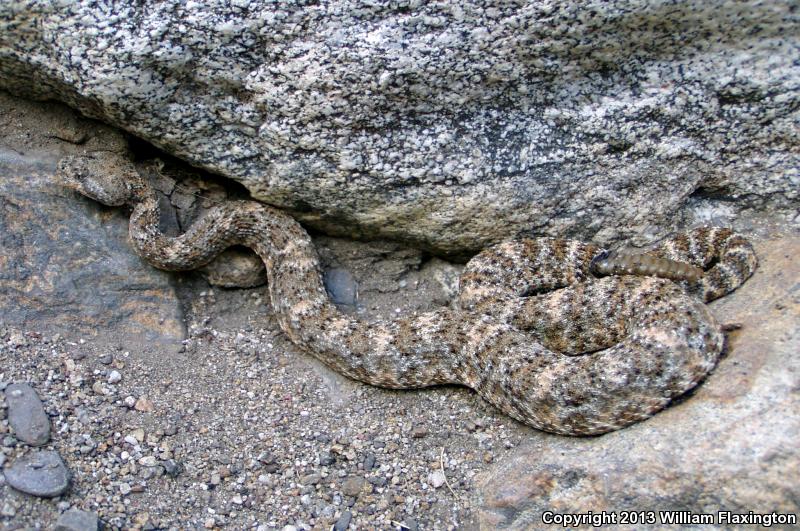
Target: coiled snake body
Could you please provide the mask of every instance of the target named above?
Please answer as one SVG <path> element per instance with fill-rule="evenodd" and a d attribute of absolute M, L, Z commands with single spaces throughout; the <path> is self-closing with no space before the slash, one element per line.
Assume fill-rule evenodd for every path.
<path fill-rule="evenodd" d="M 460 280 L 460 292 L 455 306 L 394 320 L 369 323 L 341 313 L 330 300 L 323 285 L 318 256 L 306 231 L 289 215 L 255 201 L 233 201 L 211 209 L 185 233 L 177 237 L 166 237 L 159 229 L 158 201 L 154 192 L 131 164 L 110 153 L 62 159 L 59 172 L 67 185 L 106 205 L 131 205 L 130 238 L 137 253 L 155 267 L 174 271 L 199 268 L 231 244 L 251 247 L 266 264 L 271 301 L 281 328 L 292 341 L 338 372 L 359 381 L 388 388 L 413 388 L 449 383 L 469 386 L 505 413 L 535 428 L 560 434 L 589 435 L 612 431 L 648 417 L 694 386 L 714 367 L 723 345 L 722 331 L 703 303 L 732 291 L 751 275 L 758 263 L 749 242 L 727 229 L 703 228 L 679 234 L 639 257 L 609 256 L 597 246 L 572 240 L 545 238 L 503 242 L 480 253 L 469 262 Z M 594 273 L 612 274 L 598 279 Z"/>

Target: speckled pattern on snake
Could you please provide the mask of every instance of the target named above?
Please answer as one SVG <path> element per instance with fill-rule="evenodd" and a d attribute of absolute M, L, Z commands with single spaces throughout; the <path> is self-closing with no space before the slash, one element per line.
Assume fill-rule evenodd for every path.
<path fill-rule="evenodd" d="M 703 303 L 733 291 L 751 275 L 757 263 L 753 249 L 746 239 L 724 228 L 698 228 L 667 239 L 640 258 L 608 257 L 599 246 L 572 240 L 545 238 L 506 241 L 475 255 L 461 276 L 459 296 L 454 306 L 392 320 L 368 322 L 341 313 L 330 300 L 323 285 L 319 258 L 306 231 L 289 215 L 255 201 L 231 201 L 211 210 L 178 238 L 165 236 L 159 229 L 158 197 L 128 161 L 107 152 L 61 160 L 60 175 L 65 184 L 106 205 L 131 206 L 130 238 L 137 253 L 157 268 L 186 271 L 204 265 L 229 245 L 242 245 L 252 248 L 266 264 L 271 301 L 280 326 L 293 342 L 345 376 L 373 385 L 391 388 L 414 388 L 448 383 L 468 386 L 509 416 L 536 428 L 557 434 L 594 435 L 617 429 L 649 417 L 701 381 L 715 365 L 723 345 L 722 330 Z M 593 272 L 612 273 L 598 279 Z M 672 260 L 691 264 L 670 266 Z"/>

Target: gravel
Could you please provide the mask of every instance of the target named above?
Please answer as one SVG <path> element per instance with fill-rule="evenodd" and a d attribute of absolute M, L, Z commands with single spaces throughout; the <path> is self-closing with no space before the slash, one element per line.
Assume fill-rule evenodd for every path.
<path fill-rule="evenodd" d="M 416 391 L 383 390 L 342 378 L 294 347 L 284 336 L 264 303 L 269 298 L 265 287 L 248 290 L 197 290 L 203 280 L 183 279 L 187 338 L 180 344 L 137 344 L 120 335 L 90 337 L 63 332 L 58 337 L 0 327 L 0 382 L 29 382 L 44 403 L 52 424 L 52 438 L 42 449 L 60 454 L 72 477 L 69 489 L 52 499 L 25 496 L 0 479 L 0 524 L 53 528 L 66 509 L 93 513 L 105 529 L 284 529 L 397 529 L 401 523 L 416 522 L 420 529 L 474 529 L 473 489 L 477 474 L 487 469 L 486 452 L 500 459 L 530 431 L 496 412 L 469 390 L 450 386 Z M 366 318 L 392 313 L 397 306 L 408 312 L 427 302 L 426 279 L 416 272 L 402 292 L 374 290 L 360 299 Z M 0 407 L 0 457 L 7 471 L 34 450 L 14 437 L 4 407 Z M 443 468 L 451 489 L 435 488 L 428 475 Z M 119 382 L 109 382 L 114 370 L 120 374 Z M 63 474 L 58 490 L 66 486 Z"/>

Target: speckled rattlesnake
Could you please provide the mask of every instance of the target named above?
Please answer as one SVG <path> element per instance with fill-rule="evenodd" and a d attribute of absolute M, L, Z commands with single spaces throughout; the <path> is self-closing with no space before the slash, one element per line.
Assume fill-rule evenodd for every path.
<path fill-rule="evenodd" d="M 198 268 L 231 244 L 251 247 L 266 264 L 271 300 L 280 326 L 292 341 L 338 372 L 365 383 L 392 388 L 412 388 L 449 383 L 469 386 L 505 413 L 533 427 L 560 434 L 587 435 L 607 432 L 649 417 L 695 385 L 714 367 L 724 341 L 720 328 L 703 303 L 736 289 L 756 268 L 756 257 L 748 241 L 726 229 L 696 229 L 664 241 L 644 257 L 607 256 L 600 247 L 575 241 L 544 238 L 504 242 L 473 257 L 462 275 L 457 306 L 392 320 L 368 323 L 341 313 L 329 299 L 323 285 L 318 256 L 306 231 L 287 214 L 255 201 L 233 201 L 211 209 L 183 235 L 169 238 L 159 231 L 158 202 L 155 193 L 130 163 L 112 154 L 65 158 L 60 164 L 60 174 L 67 185 L 106 205 L 131 205 L 130 238 L 137 252 L 154 266 L 172 271 Z M 708 270 L 698 279 L 697 269 L 670 261 L 686 262 Z M 640 276 L 618 274 L 597 278 L 591 271 L 606 273 L 633 272 Z M 680 279 L 675 282 L 644 273 Z"/>

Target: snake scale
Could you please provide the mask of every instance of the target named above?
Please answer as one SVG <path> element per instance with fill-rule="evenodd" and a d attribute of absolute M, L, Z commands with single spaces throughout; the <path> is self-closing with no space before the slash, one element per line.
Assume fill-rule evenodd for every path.
<path fill-rule="evenodd" d="M 468 263 L 460 279 L 460 290 L 456 304 L 425 313 L 370 323 L 340 312 L 329 298 L 323 284 L 319 259 L 308 233 L 289 215 L 256 201 L 232 201 L 213 208 L 179 237 L 169 237 L 160 232 L 157 195 L 129 161 L 108 152 L 63 158 L 59 166 L 60 179 L 69 187 L 108 206 L 132 206 L 129 235 L 136 252 L 154 267 L 169 270 L 188 270 L 202 266 L 231 244 L 253 248 L 266 265 L 270 297 L 279 325 L 291 341 L 341 374 L 366 383 L 387 388 L 416 388 L 440 384 L 465 384 L 509 416 L 541 430 L 566 435 L 595 435 L 618 429 L 651 416 L 697 384 L 714 367 L 724 344 L 722 330 L 704 304 L 737 288 L 752 274 L 758 262 L 749 241 L 725 228 L 698 228 L 669 238 L 643 255 L 613 255 L 598 246 L 573 240 L 546 238 L 507 241 L 486 249 Z"/>

